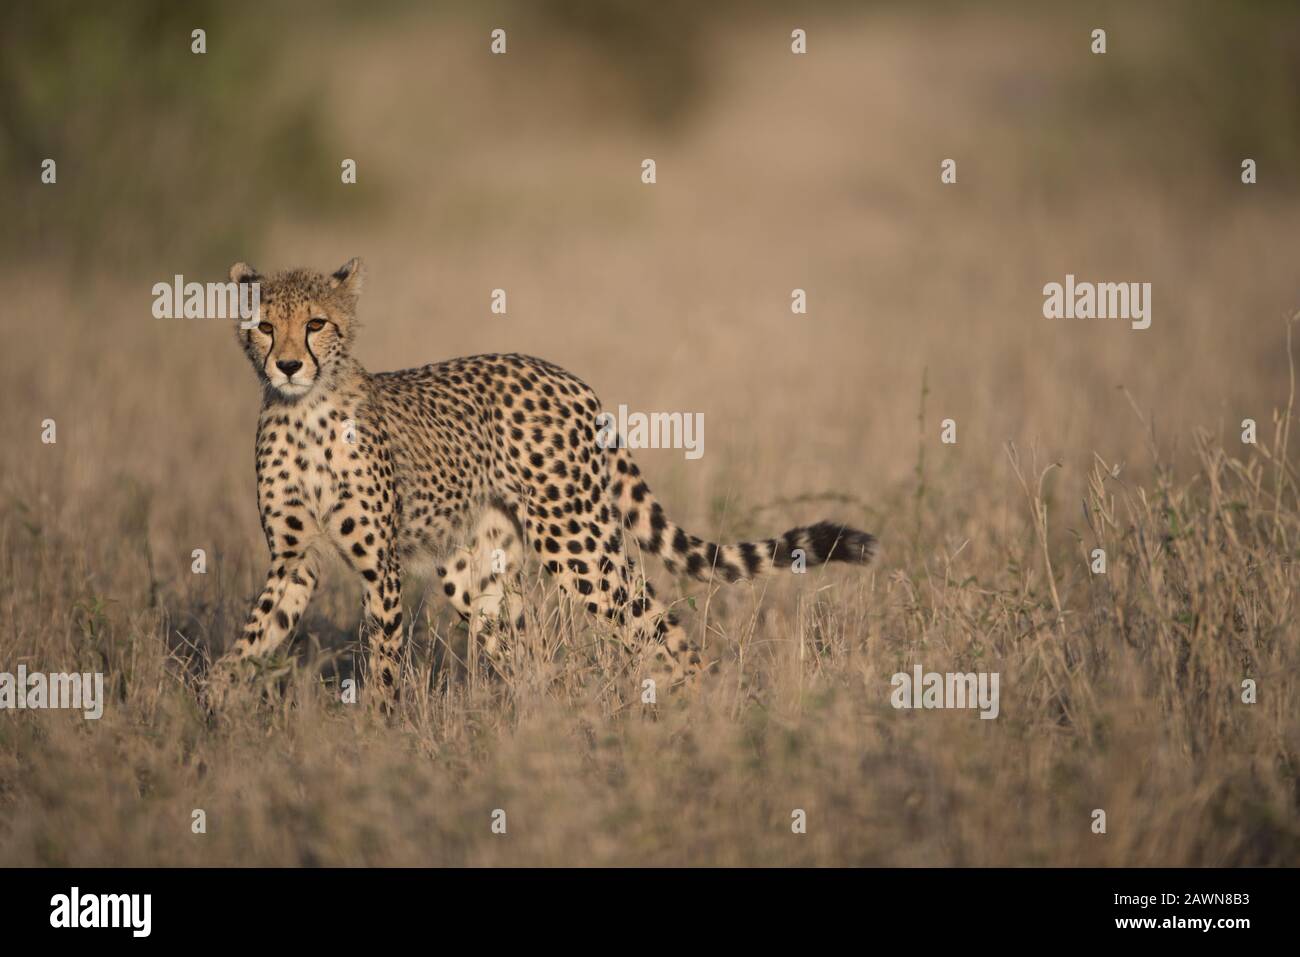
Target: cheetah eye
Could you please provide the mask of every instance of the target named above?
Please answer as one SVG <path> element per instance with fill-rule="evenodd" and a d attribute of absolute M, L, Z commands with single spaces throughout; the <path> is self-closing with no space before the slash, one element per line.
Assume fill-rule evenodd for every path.
<path fill-rule="evenodd" d="M 269 323 L 263 322 L 258 325 L 259 331 L 266 335 L 271 335 L 273 331 L 273 326 Z"/>
<path fill-rule="evenodd" d="M 326 325 L 326 321 L 321 318 L 312 318 L 306 325 L 307 330 L 310 332 L 315 332 L 321 330 Z"/>

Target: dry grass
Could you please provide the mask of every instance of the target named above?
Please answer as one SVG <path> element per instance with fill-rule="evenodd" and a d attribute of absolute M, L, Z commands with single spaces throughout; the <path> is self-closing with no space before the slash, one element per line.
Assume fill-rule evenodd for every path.
<path fill-rule="evenodd" d="M 887 14 L 808 24 L 816 55 L 799 62 L 784 52 L 784 30 L 756 27 L 714 37 L 710 91 L 687 126 L 667 130 L 620 118 L 581 50 L 518 48 L 500 69 L 485 63 L 480 22 L 321 26 L 302 51 L 328 50 L 340 88 L 328 91 L 366 188 L 401 199 L 322 221 L 273 218 L 263 247 L 231 253 L 263 266 L 369 260 L 361 356 L 375 370 L 486 350 L 535 351 L 585 376 L 610 406 L 704 412 L 705 457 L 643 452 L 642 467 L 667 509 L 694 533 L 733 540 L 831 514 L 879 533 L 883 556 L 867 573 L 838 569 L 719 589 L 662 580 L 723 667 L 700 691 L 643 708 L 604 636 L 537 582 L 517 675 L 492 682 L 457 665 L 465 638 L 416 579 L 406 585 L 412 667 L 401 713 L 391 725 L 337 701 L 336 668 L 348 669 L 360 591 L 339 572 L 317 595 L 292 656 L 222 724 L 210 727 L 187 684 L 185 658 L 229 643 L 264 572 L 252 485 L 253 379 L 224 326 L 150 319 L 148 289 L 178 270 L 219 278 L 228 263 L 150 262 L 68 278 L 57 263 L 21 263 L 4 270 L 0 500 L 0 669 L 105 670 L 112 699 L 98 723 L 55 712 L 0 714 L 0 864 L 937 864 L 1227 865 L 1300 863 L 1300 657 L 1295 563 L 1300 517 L 1291 434 L 1295 187 L 1276 166 L 1252 190 L 1170 122 L 1159 151 L 1126 149 L 1135 120 L 1078 94 L 1101 65 L 1060 42 L 1087 22 L 952 14 L 940 22 Z M 1153 328 L 1042 320 L 1040 288 L 1065 275 L 1155 283 Z M 891 708 L 889 677 L 918 663 L 932 671 L 991 670 L 1001 674 L 1001 717 Z M 1110 33 L 1164 51 L 1160 23 L 1115 12 Z M 938 161 L 958 157 L 959 186 L 938 187 Z M 809 289 L 810 316 L 789 315 L 789 289 Z M 488 291 L 509 289 L 510 316 L 490 316 Z M 645 155 L 660 161 L 653 191 L 636 181 Z M 940 445 L 938 421 L 957 419 L 958 445 Z M 1261 443 L 1242 445 L 1238 422 L 1257 419 Z M 39 444 L 40 420 L 58 421 L 57 445 Z M 791 834 L 791 809 L 808 811 L 808 834 Z M 189 573 L 195 547 L 208 550 L 207 575 Z M 1243 679 L 1259 682 L 1258 704 L 1240 703 Z M 1108 834 L 1090 832 L 1092 809 L 1107 810 Z M 190 834 L 192 809 L 207 811 L 208 833 Z M 1105 576 L 1088 572 L 1095 547 L 1109 556 Z M 490 833 L 495 808 L 507 810 L 508 835 Z"/>

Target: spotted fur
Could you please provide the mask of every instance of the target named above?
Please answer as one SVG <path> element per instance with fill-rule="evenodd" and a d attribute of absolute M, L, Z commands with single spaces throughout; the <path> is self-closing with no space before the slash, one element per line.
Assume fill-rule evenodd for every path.
<path fill-rule="evenodd" d="M 694 579 L 734 581 L 772 572 L 800 559 L 809 566 L 833 560 L 865 564 L 876 542 L 864 532 L 825 522 L 764 541 L 720 546 L 689 535 L 668 519 L 625 448 L 606 448 L 597 440 L 600 403 L 584 382 L 544 360 L 522 355 L 481 355 L 395 372 L 370 374 L 351 356 L 363 270 L 355 258 L 330 276 L 299 269 L 264 278 L 242 262 L 231 268 L 232 281 L 261 283 L 260 324 L 238 334 L 264 388 L 256 442 L 258 505 L 272 561 L 267 581 L 227 662 L 271 652 L 287 638 L 302 616 L 320 575 L 320 557 L 328 550 L 337 551 L 364 581 L 364 631 L 370 647 L 370 679 L 396 695 L 402 637 L 401 571 L 404 562 L 432 558 L 441 592 L 493 654 L 498 652 L 498 626 L 523 627 L 519 580 L 528 551 L 585 610 L 613 622 L 634 648 L 643 649 L 677 683 L 703 668 L 700 650 L 636 569 L 626 538 Z"/>

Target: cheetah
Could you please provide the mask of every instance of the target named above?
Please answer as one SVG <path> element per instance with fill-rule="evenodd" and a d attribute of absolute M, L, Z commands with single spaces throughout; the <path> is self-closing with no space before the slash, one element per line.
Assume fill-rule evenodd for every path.
<path fill-rule="evenodd" d="M 780 538 L 721 546 L 689 535 L 667 517 L 623 444 L 598 434 L 601 405 L 587 384 L 548 361 L 520 354 L 471 356 L 395 372 L 370 373 L 352 356 L 364 267 L 355 257 L 330 275 L 300 269 L 264 276 L 242 262 L 230 267 L 232 283 L 258 283 L 260 311 L 238 329 L 238 338 L 260 381 L 263 395 L 256 437 L 256 486 L 261 523 L 272 559 L 265 584 L 223 665 L 271 653 L 291 635 L 319 582 L 322 557 L 335 551 L 364 581 L 362 636 L 368 649 L 367 682 L 391 703 L 398 694 L 403 627 L 401 572 L 417 561 L 434 567 L 440 588 L 490 656 L 499 652 L 496 622 L 523 626 L 519 580 L 530 550 L 564 591 L 592 614 L 609 620 L 631 648 L 645 653 L 649 667 L 677 686 L 707 667 L 700 650 L 637 569 L 628 538 L 673 570 L 704 581 L 751 579 L 801 560 L 809 566 L 831 561 L 866 564 L 876 551 L 874 536 L 830 521 L 793 529 Z"/>

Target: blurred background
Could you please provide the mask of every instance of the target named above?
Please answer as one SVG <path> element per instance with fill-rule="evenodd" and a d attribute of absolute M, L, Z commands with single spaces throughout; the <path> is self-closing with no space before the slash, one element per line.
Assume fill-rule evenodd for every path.
<path fill-rule="evenodd" d="M 914 468 L 923 372 L 927 371 L 927 437 L 945 416 L 958 419 L 959 441 L 945 461 L 963 472 L 1001 464 L 1001 442 L 1038 439 L 1054 457 L 1099 450 L 1118 460 L 1142 444 L 1122 384 L 1166 437 L 1269 418 L 1287 383 L 1282 324 L 1300 299 L 1294 248 L 1300 140 L 1300 17 L 1290 3 L 1011 4 L 549 2 L 435 4 L 27 4 L 12 9 L 0 46 L 0 151 L 6 448 L 30 444 L 34 418 L 55 417 L 70 440 L 59 452 L 98 476 L 107 468 L 146 484 L 185 479 L 204 504 L 252 515 L 243 468 L 258 397 L 251 373 L 220 323 L 153 320 L 150 287 L 175 275 L 220 281 L 237 258 L 267 269 L 306 265 L 326 270 L 357 254 L 369 265 L 360 356 L 375 371 L 483 351 L 533 351 L 586 376 L 609 406 L 705 412 L 709 454 L 688 466 L 677 453 L 652 454 L 651 478 L 681 485 L 674 508 L 711 496 L 791 493 L 852 476 L 853 493 L 877 502 Z M 1051 322 L 1041 318 L 1042 286 L 1071 272 L 1080 279 L 1152 282 L 1154 324 L 1140 333 L 1119 322 Z M 6 457 L 7 482 L 42 466 L 26 455 Z M 239 465 L 239 498 L 207 484 Z M 63 464 L 38 485 L 51 492 L 77 473 Z M 489 54 L 489 31 L 507 29 L 508 54 Z M 508 291 L 508 316 L 488 311 L 492 288 Z M 793 288 L 808 290 L 808 315 L 790 314 Z M 1259 184 L 1240 183 L 1242 158 L 1257 160 Z M 790 53 L 792 28 L 807 30 L 808 55 Z M 957 160 L 958 184 L 939 183 L 942 159 Z M 1107 29 L 1108 53 L 1091 54 L 1089 33 Z M 642 159 L 656 159 L 658 184 L 640 183 Z M 40 162 L 57 160 L 57 185 L 41 184 Z M 342 159 L 357 161 L 357 184 L 340 183 Z M 207 54 L 190 53 L 193 28 L 206 30 Z"/>
<path fill-rule="evenodd" d="M 494 350 L 537 353 L 588 380 L 608 408 L 703 412 L 706 454 L 690 462 L 677 450 L 638 453 L 650 485 L 676 519 L 701 537 L 769 534 L 827 513 L 877 532 L 884 545 L 879 574 L 925 579 L 940 556 L 956 553 L 985 582 L 1031 537 L 1002 445 L 1010 440 L 1064 466 L 1047 487 L 1056 543 L 1069 542 L 1095 452 L 1139 482 L 1153 472 L 1153 448 L 1177 469 L 1201 427 L 1235 451 L 1247 416 L 1268 444 L 1291 390 L 1285 322 L 1300 306 L 1300 8 L 1288 2 L 1017 3 L 544 0 L 472 3 L 50 3 L 10 4 L 0 42 L 0 510 L 6 627 L 22 649 L 53 635 L 176 633 L 224 647 L 265 572 L 253 483 L 253 437 L 260 392 L 228 322 L 152 318 L 155 282 L 225 280 L 230 262 L 330 270 L 358 255 L 369 269 L 357 353 L 372 372 Z M 1042 286 L 1070 274 L 1090 282 L 1151 282 L 1153 322 L 1044 320 Z M 357 619 L 355 585 L 340 576 L 313 606 L 346 635 Z M 940 420 L 956 420 L 957 445 L 939 444 Z M 195 547 L 208 551 L 208 575 L 189 574 Z M 808 314 L 791 314 L 792 289 L 807 290 Z M 494 288 L 507 290 L 508 315 L 489 311 Z M 494 28 L 507 31 L 507 54 L 489 53 Z M 966 861 L 1001 859 L 994 838 Z M 940 162 L 956 160 L 957 184 L 940 183 Z M 807 55 L 791 54 L 793 29 L 806 30 Z M 43 159 L 57 160 L 57 184 L 41 183 Z M 57 444 L 39 442 L 44 419 L 57 422 Z M 643 159 L 657 161 L 657 184 L 641 183 Z M 344 159 L 356 160 L 356 185 L 339 182 Z M 1241 183 L 1244 158 L 1257 162 L 1258 183 Z M 1107 53 L 1090 52 L 1095 28 L 1106 29 Z M 206 54 L 191 53 L 193 29 L 206 30 Z"/>

